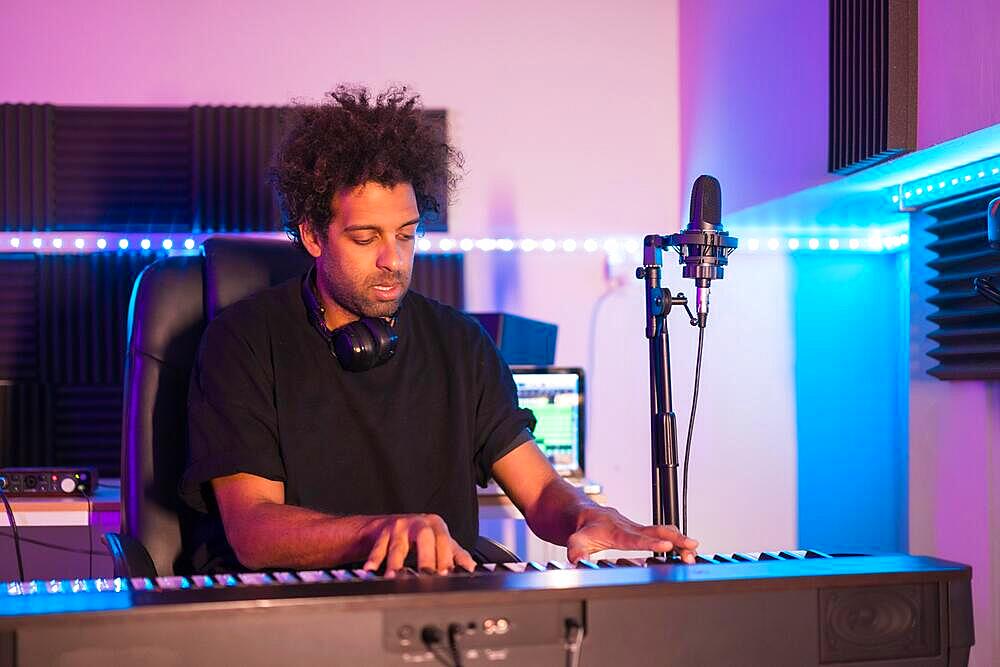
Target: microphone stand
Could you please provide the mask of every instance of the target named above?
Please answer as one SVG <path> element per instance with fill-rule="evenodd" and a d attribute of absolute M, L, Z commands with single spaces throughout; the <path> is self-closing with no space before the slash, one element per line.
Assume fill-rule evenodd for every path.
<path fill-rule="evenodd" d="M 670 247 L 667 238 L 659 235 L 646 235 L 643 244 L 643 266 L 636 269 L 636 278 L 645 280 L 646 294 L 646 320 L 645 335 L 649 342 L 651 437 L 651 464 L 653 523 L 657 525 L 673 525 L 679 528 L 677 424 L 672 404 L 669 340 L 666 317 L 674 305 L 684 306 L 692 325 L 697 326 L 699 321 L 692 314 L 686 297 L 681 293 L 674 295 L 660 284 L 662 269 L 662 250 Z M 659 558 L 666 554 L 655 553 Z"/>

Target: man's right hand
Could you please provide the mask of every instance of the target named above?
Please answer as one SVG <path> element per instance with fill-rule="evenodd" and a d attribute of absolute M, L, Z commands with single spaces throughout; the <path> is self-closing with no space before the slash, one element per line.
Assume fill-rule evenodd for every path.
<path fill-rule="evenodd" d="M 416 548 L 418 570 L 424 572 L 436 572 L 444 575 L 457 566 L 472 572 L 476 564 L 470 554 L 451 537 L 446 524 L 440 516 L 435 514 L 402 514 L 376 517 L 372 519 L 366 532 L 370 539 L 371 549 L 363 569 L 376 570 L 385 562 L 385 575 L 391 578 L 404 566 L 404 562 L 411 549 Z"/>

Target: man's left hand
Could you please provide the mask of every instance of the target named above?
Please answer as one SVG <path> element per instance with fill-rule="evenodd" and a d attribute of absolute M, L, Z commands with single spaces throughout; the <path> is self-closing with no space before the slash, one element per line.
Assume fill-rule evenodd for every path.
<path fill-rule="evenodd" d="M 668 553 L 676 549 L 683 561 L 692 565 L 695 561 L 695 552 L 698 542 L 682 534 L 673 526 L 643 526 L 628 519 L 612 508 L 599 507 L 583 510 L 577 525 L 577 530 L 567 540 L 567 554 L 570 561 L 575 563 L 582 559 L 590 559 L 593 554 L 608 549 L 631 550 L 645 550 Z"/>

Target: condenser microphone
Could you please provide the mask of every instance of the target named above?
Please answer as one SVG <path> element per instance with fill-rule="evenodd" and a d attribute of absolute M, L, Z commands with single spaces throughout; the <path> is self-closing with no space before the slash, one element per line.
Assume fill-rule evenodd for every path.
<path fill-rule="evenodd" d="M 720 182 L 715 178 L 707 175 L 700 175 L 692 187 L 689 222 L 682 232 L 667 236 L 667 243 L 679 253 L 679 261 L 683 266 L 683 277 L 694 279 L 696 284 L 696 303 L 698 324 L 702 329 L 706 325 L 709 307 L 710 281 L 724 278 L 724 268 L 728 263 L 728 256 L 737 248 L 738 239 L 729 235 L 722 227 L 721 218 L 722 203 Z"/>

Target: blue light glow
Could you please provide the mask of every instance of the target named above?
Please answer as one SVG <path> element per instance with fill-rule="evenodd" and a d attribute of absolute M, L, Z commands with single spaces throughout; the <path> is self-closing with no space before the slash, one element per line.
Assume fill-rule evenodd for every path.
<path fill-rule="evenodd" d="M 184 245 L 185 249 L 189 250 L 193 250 L 195 246 L 195 240 L 190 238 L 185 240 Z"/>
<path fill-rule="evenodd" d="M 171 250 L 173 247 L 173 243 L 172 239 L 168 238 L 163 240 L 161 244 L 163 249 L 167 250 Z"/>
<path fill-rule="evenodd" d="M 106 239 L 102 238 L 99 238 L 96 243 L 97 248 L 101 250 L 103 250 L 107 247 L 107 243 Z"/>
<path fill-rule="evenodd" d="M 123 238 L 119 240 L 118 245 L 120 249 L 125 250 L 129 247 L 129 240 Z"/>
<path fill-rule="evenodd" d="M 151 246 L 151 241 L 147 238 L 143 238 L 140 243 L 140 247 L 144 250 L 149 250 Z"/>

